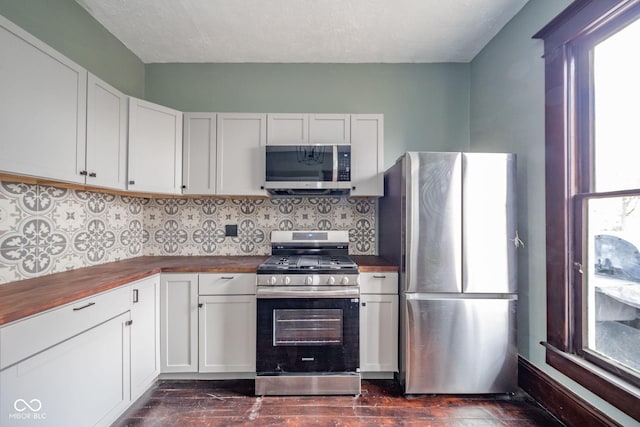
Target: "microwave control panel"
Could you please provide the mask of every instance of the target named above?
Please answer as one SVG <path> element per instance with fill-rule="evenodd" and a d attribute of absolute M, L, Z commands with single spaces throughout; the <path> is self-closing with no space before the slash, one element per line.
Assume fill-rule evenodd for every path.
<path fill-rule="evenodd" d="M 338 172 L 337 181 L 351 181 L 351 175 L 350 173 L 351 167 L 350 146 L 338 146 Z"/>

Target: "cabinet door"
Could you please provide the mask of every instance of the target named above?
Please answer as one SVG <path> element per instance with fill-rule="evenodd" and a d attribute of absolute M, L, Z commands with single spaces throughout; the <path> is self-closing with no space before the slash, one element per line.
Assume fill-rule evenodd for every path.
<path fill-rule="evenodd" d="M 85 164 L 85 144 L 87 71 L 4 18 L 0 15 L 0 51 L 3 59 L 0 68 L 0 164 L 0 171 L 5 172 L 84 184 L 84 176 L 80 174 Z"/>
<path fill-rule="evenodd" d="M 360 314 L 360 366 L 362 372 L 396 372 L 398 368 L 398 295 L 370 294 L 361 294 L 360 299 L 361 303 Z"/>
<path fill-rule="evenodd" d="M 384 196 L 384 191 L 383 169 L 384 165 L 383 155 L 384 151 L 384 127 L 382 114 L 353 114 L 351 118 L 351 177 L 352 187 L 351 196 Z"/>
<path fill-rule="evenodd" d="M 267 144 L 282 145 L 305 145 L 309 143 L 309 127 L 308 114 L 267 114 Z"/>
<path fill-rule="evenodd" d="M 198 274 L 162 274 L 161 279 L 160 311 L 161 321 L 161 335 L 160 340 L 161 372 L 197 372 L 198 366 L 198 297 L 197 293 L 198 283 Z"/>
<path fill-rule="evenodd" d="M 87 91 L 87 129 L 86 152 L 86 184 L 91 185 L 122 190 L 126 189 L 127 111 L 127 96 L 93 75 L 89 73 Z"/>
<path fill-rule="evenodd" d="M 216 191 L 216 113 L 184 113 L 183 163 L 183 194 L 202 195 L 214 195 Z"/>
<path fill-rule="evenodd" d="M 182 176 L 182 113 L 173 109 L 130 97 L 129 108 L 129 148 L 128 189 L 134 191 L 157 193 L 181 194 Z"/>
<path fill-rule="evenodd" d="M 218 373 L 231 372 L 255 372 L 256 320 L 256 295 L 239 295 L 237 296 L 200 296 L 199 301 L 201 305 L 199 317 L 199 372 L 214 372 Z"/>
<path fill-rule="evenodd" d="M 351 144 L 350 114 L 309 114 L 309 144 Z"/>
<path fill-rule="evenodd" d="M 129 385 L 129 327 L 124 325 L 129 318 L 129 311 L 112 319 L 0 372 L 0 423 L 4 426 L 44 425 L 79 426 L 110 425 L 130 404 Z"/>
<path fill-rule="evenodd" d="M 159 301 L 160 291 L 160 280 L 158 275 L 135 282 L 129 286 L 131 294 L 131 316 L 132 322 L 130 330 L 131 334 L 131 392 L 132 400 L 137 399 L 156 379 L 160 372 L 160 305 Z"/>
<path fill-rule="evenodd" d="M 266 138 L 266 114 L 230 113 L 219 113 L 217 123 L 217 195 L 256 196 L 267 196 L 263 188 L 265 177 L 265 162 L 264 149 Z"/>

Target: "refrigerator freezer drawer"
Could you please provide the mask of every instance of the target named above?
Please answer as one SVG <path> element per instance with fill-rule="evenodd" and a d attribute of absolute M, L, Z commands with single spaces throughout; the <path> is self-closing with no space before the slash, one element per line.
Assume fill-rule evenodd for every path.
<path fill-rule="evenodd" d="M 475 299 L 446 298 L 430 299 L 408 294 L 403 299 L 403 314 L 406 327 L 401 357 L 405 372 L 405 393 L 410 394 L 425 394 L 434 393 L 457 394 L 500 393 L 517 391 L 516 301 L 512 299 Z"/>

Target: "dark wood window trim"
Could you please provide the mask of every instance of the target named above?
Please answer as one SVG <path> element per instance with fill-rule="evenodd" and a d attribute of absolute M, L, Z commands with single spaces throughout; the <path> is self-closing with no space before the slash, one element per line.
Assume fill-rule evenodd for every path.
<path fill-rule="evenodd" d="M 544 39 L 545 77 L 546 222 L 547 296 L 547 325 L 546 362 L 551 366 L 634 418 L 640 420 L 640 389 L 601 369 L 577 354 L 581 352 L 581 335 L 577 340 L 575 334 L 581 334 L 582 313 L 574 311 L 574 302 L 582 298 L 582 286 L 572 286 L 580 272 L 573 262 L 581 260 L 580 249 L 577 250 L 572 231 L 576 225 L 572 216 L 571 204 L 576 194 L 588 190 L 578 187 L 583 180 L 579 179 L 590 164 L 591 160 L 585 150 L 578 150 L 578 141 L 590 132 L 578 119 L 589 103 L 584 96 L 591 83 L 588 78 L 579 74 L 577 65 L 590 59 L 581 56 L 576 48 L 582 40 L 589 40 L 606 30 L 607 24 L 637 14 L 640 7 L 640 0 L 576 0 L 572 4 L 533 37 Z"/>

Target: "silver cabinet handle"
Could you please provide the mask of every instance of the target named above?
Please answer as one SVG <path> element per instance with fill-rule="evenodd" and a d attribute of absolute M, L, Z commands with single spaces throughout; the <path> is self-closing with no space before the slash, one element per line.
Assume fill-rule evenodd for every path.
<path fill-rule="evenodd" d="M 139 301 L 139 293 L 138 289 L 133 289 L 133 303 L 138 303 Z"/>
<path fill-rule="evenodd" d="M 373 275 L 373 278 L 379 279 L 383 279 L 386 278 L 386 275 Z"/>
<path fill-rule="evenodd" d="M 77 307 L 73 308 L 73 311 L 79 311 L 92 306 L 95 305 L 95 302 L 90 302 L 83 306 L 79 307 Z"/>

